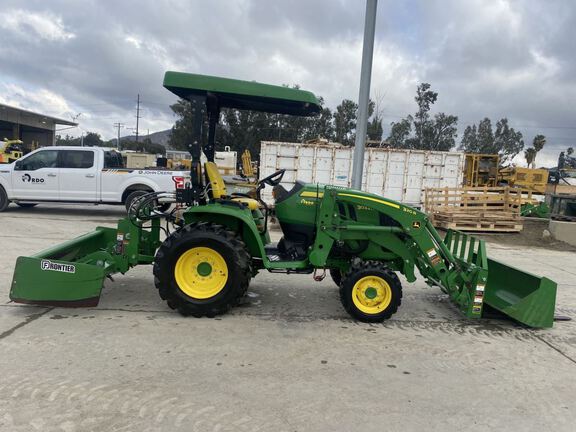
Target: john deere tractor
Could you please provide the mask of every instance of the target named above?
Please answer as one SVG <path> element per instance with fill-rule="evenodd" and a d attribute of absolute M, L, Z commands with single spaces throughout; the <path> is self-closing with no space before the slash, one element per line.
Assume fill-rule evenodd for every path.
<path fill-rule="evenodd" d="M 391 317 L 402 304 L 402 286 L 397 273 L 402 273 L 408 282 L 416 281 L 416 268 L 429 285 L 440 287 L 467 317 L 480 318 L 489 309 L 499 311 L 528 326 L 551 327 L 554 319 L 556 283 L 487 258 L 484 242 L 450 230 L 443 239 L 430 223 L 426 214 L 404 204 L 362 191 L 327 185 L 297 182 L 287 187 L 282 182 L 285 170 L 281 169 L 257 182 L 256 199 L 239 194 L 229 194 L 214 162 L 214 138 L 221 108 L 233 108 L 310 117 L 321 110 L 319 102 L 312 93 L 296 89 L 201 75 L 166 72 L 164 86 L 179 97 L 189 100 L 192 106 L 194 138 L 188 147 L 192 157 L 190 179 L 174 192 L 148 194 L 134 202 L 127 218 L 119 221 L 117 228 L 99 227 L 93 232 L 30 257 L 19 257 L 9 297 L 16 302 L 70 306 L 94 306 L 98 303 L 104 278 L 113 273 L 124 273 L 137 264 L 152 264 L 155 284 L 161 298 L 183 315 L 210 317 L 227 312 L 245 295 L 250 281 L 262 270 L 290 275 L 296 273 L 313 274 L 318 281 L 328 271 L 338 288 L 343 308 L 356 319 L 368 322 L 380 322 Z M 268 228 L 268 207 L 259 195 L 266 186 L 273 189 L 275 213 L 283 233 L 278 244 L 271 243 Z M 185 211 L 165 213 L 159 210 L 167 200 L 176 201 Z M 208 161 L 202 166 L 200 160 L 202 150 Z"/>

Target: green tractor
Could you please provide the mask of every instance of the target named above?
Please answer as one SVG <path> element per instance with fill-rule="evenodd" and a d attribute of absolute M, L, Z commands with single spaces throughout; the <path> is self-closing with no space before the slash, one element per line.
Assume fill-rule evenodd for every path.
<path fill-rule="evenodd" d="M 212 317 L 224 313 L 239 302 L 246 293 L 250 281 L 261 270 L 288 274 L 301 273 L 312 274 L 320 281 L 328 271 L 338 287 L 343 308 L 358 321 L 380 322 L 391 317 L 402 304 L 402 288 L 398 272 L 410 282 L 416 281 L 416 268 L 430 286 L 439 286 L 468 318 L 479 318 L 488 312 L 499 311 L 528 326 L 549 328 L 553 324 L 557 283 L 505 265 L 487 257 L 484 242 L 450 230 L 443 239 L 430 223 L 426 214 L 406 205 L 370 193 L 334 186 L 297 182 L 287 189 L 281 184 L 285 170 L 281 169 L 258 182 L 256 199 L 239 194 L 229 194 L 214 162 L 214 138 L 221 108 L 234 108 L 303 116 L 315 115 L 322 108 L 313 93 L 301 90 L 201 75 L 167 72 L 163 84 L 169 91 L 192 102 L 194 139 L 189 148 L 192 157 L 190 181 L 173 193 L 151 193 L 134 202 L 127 218 L 119 221 L 117 228 L 99 227 L 93 232 L 30 257 L 19 257 L 9 295 L 14 302 L 68 306 L 95 306 L 98 302 L 104 278 L 114 273 L 124 273 L 137 264 L 152 264 L 155 284 L 162 299 L 183 315 Z M 265 186 L 273 188 L 275 215 L 283 232 L 278 244 L 271 244 L 268 228 L 269 209 L 259 194 Z M 182 213 L 164 213 L 158 209 L 167 198 L 185 207 Z M 202 150 L 209 161 L 202 166 L 200 160 Z M 165 239 L 161 240 L 161 230 L 167 231 Z"/>

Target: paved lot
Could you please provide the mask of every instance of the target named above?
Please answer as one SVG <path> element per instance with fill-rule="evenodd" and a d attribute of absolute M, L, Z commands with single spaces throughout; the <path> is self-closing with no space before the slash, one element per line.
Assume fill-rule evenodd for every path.
<path fill-rule="evenodd" d="M 0 272 L 0 431 L 388 431 L 536 430 L 573 431 L 576 418 L 576 321 L 557 323 L 553 330 L 531 331 L 503 321 L 470 322 L 461 318 L 438 289 L 427 288 L 422 281 L 405 286 L 404 302 L 399 312 L 382 326 L 353 323 L 339 305 L 336 288 L 329 279 L 316 284 L 310 276 L 261 274 L 252 282 L 246 304 L 217 319 L 184 318 L 168 309 L 155 293 L 150 267 L 139 267 L 106 283 L 98 309 L 39 308 L 12 304 L 7 299 L 15 259 L 93 229 L 97 225 L 112 225 L 122 214 L 120 207 L 43 206 L 25 210 L 12 207 L 0 216 L 2 260 Z M 522 268 L 547 275 L 559 283 L 558 313 L 576 318 L 576 253 L 536 249 L 532 250 L 489 244 L 490 255 Z"/>

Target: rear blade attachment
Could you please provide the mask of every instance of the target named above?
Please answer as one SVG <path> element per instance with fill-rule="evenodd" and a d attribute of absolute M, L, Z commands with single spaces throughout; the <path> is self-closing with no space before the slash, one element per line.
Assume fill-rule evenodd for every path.
<path fill-rule="evenodd" d="M 52 248 L 43 251 L 30 257 L 18 257 L 10 290 L 10 299 L 19 303 L 75 307 L 90 307 L 98 304 L 104 278 L 115 270 L 115 261 L 112 255 L 117 233 L 116 229 L 99 227 L 94 231 Z"/>

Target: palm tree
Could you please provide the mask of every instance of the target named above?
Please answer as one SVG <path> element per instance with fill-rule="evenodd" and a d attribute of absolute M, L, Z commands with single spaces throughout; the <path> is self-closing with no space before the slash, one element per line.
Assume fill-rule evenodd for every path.
<path fill-rule="evenodd" d="M 529 169 L 531 164 L 532 166 L 534 163 L 537 152 L 537 150 L 533 147 L 529 147 L 531 148 L 526 149 L 524 153 L 527 162 L 527 166 Z"/>
<path fill-rule="evenodd" d="M 534 152 L 533 157 L 531 163 L 532 163 L 532 167 L 533 169 L 535 165 L 535 161 L 537 153 L 543 148 L 546 142 L 546 137 L 543 135 L 539 134 L 534 137 L 533 142 L 533 148 Z"/>

